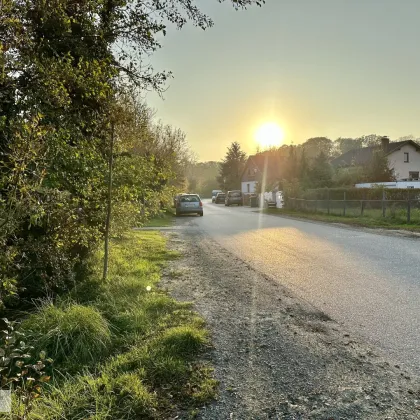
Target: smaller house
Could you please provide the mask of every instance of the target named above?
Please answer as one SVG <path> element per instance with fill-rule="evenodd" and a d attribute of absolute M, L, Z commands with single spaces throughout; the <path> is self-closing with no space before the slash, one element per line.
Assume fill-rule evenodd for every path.
<path fill-rule="evenodd" d="M 362 166 L 367 165 L 371 162 L 374 152 L 382 149 L 387 157 L 389 163 L 389 167 L 393 169 L 397 180 L 415 180 L 420 179 L 420 145 L 411 140 L 395 142 L 390 142 L 387 137 L 383 137 L 381 145 L 366 147 L 349 151 L 331 161 L 331 164 L 336 167 Z"/>
<path fill-rule="evenodd" d="M 259 193 L 264 185 L 266 190 L 272 188 L 272 191 L 263 193 L 264 199 L 271 201 L 278 201 L 278 191 L 275 187 L 281 177 L 282 162 L 286 158 L 276 151 L 267 151 L 249 157 L 241 177 L 241 190 L 245 197 L 245 201 L 250 195 Z"/>
<path fill-rule="evenodd" d="M 264 165 L 264 159 L 262 155 L 254 155 L 249 157 L 246 163 L 241 179 L 241 190 L 243 194 L 253 194 L 257 192 L 258 186 L 258 181 L 260 178 Z"/>

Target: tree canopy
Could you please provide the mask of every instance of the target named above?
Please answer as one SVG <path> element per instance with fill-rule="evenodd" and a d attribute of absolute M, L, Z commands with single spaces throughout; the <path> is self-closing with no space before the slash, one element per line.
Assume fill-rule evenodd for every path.
<path fill-rule="evenodd" d="M 237 189 L 241 189 L 241 178 L 246 162 L 247 158 L 246 153 L 242 151 L 240 144 L 238 142 L 234 142 L 228 147 L 224 160 L 220 163 L 219 170 L 219 175 L 217 180 L 221 189 L 225 191 Z"/>
<path fill-rule="evenodd" d="M 104 239 L 108 197 L 112 193 L 113 221 L 111 234 L 116 235 L 134 223 L 139 223 L 152 214 L 177 190 L 185 185 L 185 168 L 191 157 L 183 131 L 154 121 L 152 112 L 134 97 L 147 88 L 162 92 L 169 72 L 156 72 L 146 64 L 148 56 L 160 47 L 160 38 L 170 26 L 181 28 L 189 22 L 203 30 L 214 24 L 194 0 L 109 0 L 105 1 L 91 0 L 2 0 L 0 19 L 0 305 L 21 305 L 23 301 L 47 295 L 52 297 L 72 287 L 84 278 L 90 256 Z M 236 9 L 264 3 L 257 0 L 229 0 Z M 112 189 L 108 180 L 110 156 L 114 172 Z M 115 129 L 115 143 L 111 141 L 111 134 Z"/>

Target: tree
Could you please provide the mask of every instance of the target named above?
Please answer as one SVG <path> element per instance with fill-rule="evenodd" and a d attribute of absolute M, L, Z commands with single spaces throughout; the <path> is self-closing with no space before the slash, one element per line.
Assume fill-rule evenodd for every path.
<path fill-rule="evenodd" d="M 349 151 L 363 147 L 363 140 L 360 138 L 356 139 L 350 138 L 342 138 L 340 137 L 334 141 L 333 150 L 332 154 L 336 157 L 341 155 Z"/>
<path fill-rule="evenodd" d="M 299 148 L 296 146 L 290 145 L 292 146 L 288 146 L 288 155 L 285 161 L 283 170 L 282 179 L 290 181 L 294 180 L 299 178 L 299 169 L 298 152 Z"/>
<path fill-rule="evenodd" d="M 364 182 L 365 178 L 364 168 L 359 166 L 348 166 L 350 167 L 336 168 L 333 178 L 333 182 L 334 186 L 341 187 L 346 187 L 353 186 L 358 183 Z"/>
<path fill-rule="evenodd" d="M 367 182 L 390 182 L 395 180 L 394 169 L 390 168 L 388 159 L 385 153 L 381 150 L 377 150 L 373 152 L 371 161 L 365 167 L 365 176 Z"/>
<path fill-rule="evenodd" d="M 325 137 L 316 137 L 314 138 L 309 138 L 306 142 L 302 144 L 302 147 L 305 151 L 306 156 L 309 161 L 311 161 L 317 157 L 321 152 L 329 158 L 331 154 L 333 146 L 333 142 L 329 139 Z"/>
<path fill-rule="evenodd" d="M 369 135 L 365 135 L 360 137 L 358 140 L 362 142 L 363 147 L 368 147 L 381 145 L 382 138 L 385 136 L 375 134 L 371 134 Z"/>
<path fill-rule="evenodd" d="M 330 187 L 332 184 L 332 169 L 327 156 L 324 152 L 320 152 L 313 162 L 308 174 L 308 180 L 310 187 L 315 188 Z"/>
<path fill-rule="evenodd" d="M 303 149 L 301 153 L 300 161 L 299 166 L 299 178 L 302 184 L 302 185 L 306 185 L 308 182 L 308 177 L 309 167 L 306 156 L 305 149 Z"/>
<path fill-rule="evenodd" d="M 245 152 L 242 151 L 239 142 L 233 142 L 229 147 L 224 159 L 219 166 L 219 175 L 217 178 L 220 188 L 225 191 L 236 189 L 240 189 L 241 185 L 241 178 L 246 162 L 247 157 Z"/>
<path fill-rule="evenodd" d="M 202 197 L 211 197 L 211 192 L 218 187 L 216 179 L 218 175 L 219 170 L 219 166 L 218 162 L 212 161 L 207 162 L 194 162 L 190 164 L 187 168 L 187 178 L 195 181 L 194 190 L 190 184 L 189 191 L 193 191 L 198 193 Z"/>
<path fill-rule="evenodd" d="M 124 92 L 146 89 L 162 90 L 169 73 L 155 73 L 151 67 L 142 65 L 147 57 L 160 47 L 159 36 L 165 35 L 167 25 L 172 24 L 181 29 L 188 21 L 203 29 L 212 26 L 212 21 L 191 0 L 135 0 L 81 1 L 57 0 L 50 2 L 35 0 L 2 0 L 0 17 L 0 304 L 13 295 L 32 299 L 47 295 L 52 297 L 68 290 L 83 279 L 90 256 L 104 239 L 107 195 L 112 191 L 112 220 L 119 222 L 110 228 L 112 234 L 138 216 L 139 202 L 152 211 L 163 197 L 181 184 L 184 165 L 188 158 L 185 146 L 185 135 L 180 131 L 161 124 L 152 124 L 142 113 L 132 112 L 133 117 L 140 119 L 135 123 L 115 124 L 115 149 L 111 154 L 110 134 L 115 104 L 121 105 L 121 96 Z M 236 9 L 264 2 L 256 0 L 230 0 Z M 113 186 L 108 185 L 109 157 L 114 161 Z M 128 130 L 146 121 L 136 136 Z"/>

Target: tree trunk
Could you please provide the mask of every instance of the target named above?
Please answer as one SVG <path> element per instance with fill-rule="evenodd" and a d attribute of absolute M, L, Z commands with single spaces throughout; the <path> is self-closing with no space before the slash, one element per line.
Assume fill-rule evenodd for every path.
<path fill-rule="evenodd" d="M 110 151 L 108 163 L 108 188 L 107 207 L 107 211 L 105 233 L 104 260 L 103 277 L 104 282 L 107 278 L 108 269 L 109 251 L 109 235 L 111 219 L 112 205 L 112 187 L 113 165 L 113 160 L 114 138 L 114 123 L 112 123 L 111 128 L 111 138 Z"/>

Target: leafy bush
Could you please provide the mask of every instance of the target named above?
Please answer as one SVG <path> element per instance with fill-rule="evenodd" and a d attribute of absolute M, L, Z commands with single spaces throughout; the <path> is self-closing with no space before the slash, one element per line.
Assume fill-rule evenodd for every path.
<path fill-rule="evenodd" d="M 26 419 L 33 407 L 33 402 L 42 395 L 44 384 L 50 380 L 50 376 L 49 371 L 52 363 L 52 359 L 46 358 L 46 354 L 42 351 L 38 356 L 34 351 L 34 348 L 25 342 L 26 339 L 23 333 L 15 329 L 17 323 L 4 318 L 2 320 L 5 325 L 5 329 L 0 334 L 0 385 L 2 390 L 13 390 L 13 401 L 12 406 L 15 419 Z"/>
<path fill-rule="evenodd" d="M 286 207 L 290 207 L 293 205 L 293 201 L 290 199 L 296 198 L 301 196 L 302 190 L 300 183 L 298 179 L 295 179 L 291 181 L 283 180 L 282 182 L 283 200 L 284 204 Z"/>
<path fill-rule="evenodd" d="M 34 341 L 36 349 L 45 350 L 55 360 L 57 365 L 64 363 L 68 365 L 72 363 L 84 365 L 96 362 L 108 354 L 111 341 L 111 333 L 108 323 L 98 310 L 92 307 L 69 303 L 58 307 L 49 303 L 41 307 L 39 311 L 29 316 L 22 324 L 23 329 Z"/>

